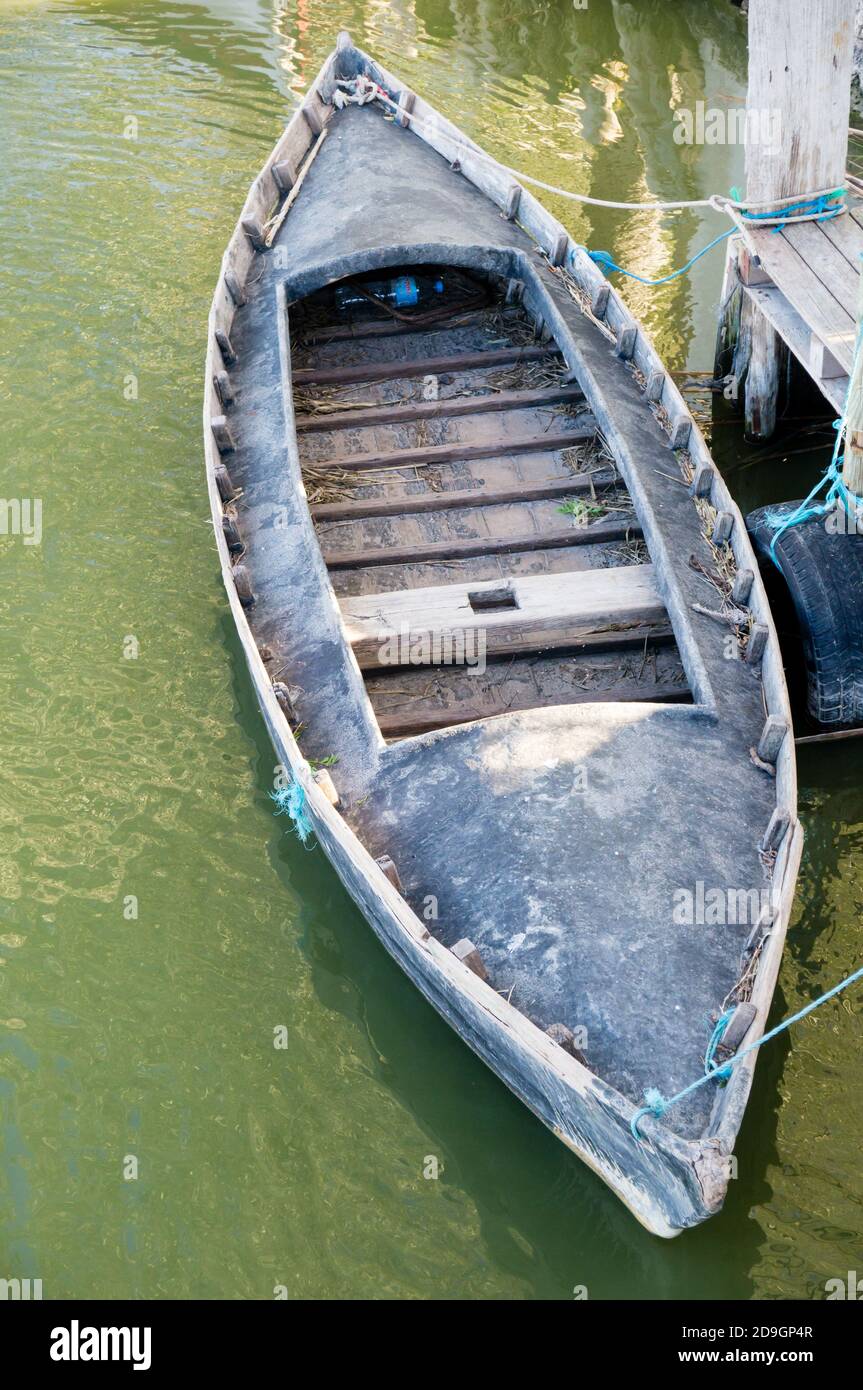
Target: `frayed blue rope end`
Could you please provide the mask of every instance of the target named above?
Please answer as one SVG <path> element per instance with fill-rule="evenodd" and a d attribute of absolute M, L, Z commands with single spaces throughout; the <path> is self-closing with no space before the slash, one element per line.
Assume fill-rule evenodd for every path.
<path fill-rule="evenodd" d="M 644 1097 L 646 1104 L 637 1111 L 631 1122 L 630 1128 L 634 1138 L 638 1143 L 643 1141 L 638 1127 L 641 1120 L 644 1116 L 650 1114 L 657 1118 L 661 1117 L 667 1107 L 667 1102 L 657 1088 L 652 1087 L 645 1090 Z"/>
<path fill-rule="evenodd" d="M 313 831 L 313 825 L 306 806 L 306 794 L 299 782 L 292 780 L 287 786 L 271 793 L 271 798 L 276 804 L 275 814 L 287 814 L 293 823 L 294 830 L 301 842 L 305 845 Z"/>

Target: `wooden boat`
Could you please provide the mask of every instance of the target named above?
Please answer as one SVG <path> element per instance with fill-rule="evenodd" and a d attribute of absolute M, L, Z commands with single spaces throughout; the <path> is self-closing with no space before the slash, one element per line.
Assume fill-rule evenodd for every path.
<path fill-rule="evenodd" d="M 252 187 L 225 256 L 209 322 L 204 413 L 208 485 L 224 582 L 259 703 L 290 784 L 290 807 L 303 833 L 309 827 L 375 931 L 420 991 L 513 1092 L 611 1187 L 650 1231 L 669 1237 L 720 1208 L 757 1052 L 667 1111 L 630 1128 L 649 1087 L 670 1098 L 703 1072 L 711 1015 L 735 1013 L 726 1055 L 762 1034 L 773 993 L 801 850 L 789 708 L 776 636 L 746 529 L 687 407 L 645 333 L 588 257 L 530 193 L 451 124 L 342 36 Z"/>

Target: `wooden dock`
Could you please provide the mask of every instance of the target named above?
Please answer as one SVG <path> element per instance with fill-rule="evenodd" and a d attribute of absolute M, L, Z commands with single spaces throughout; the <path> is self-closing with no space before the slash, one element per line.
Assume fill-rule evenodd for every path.
<path fill-rule="evenodd" d="M 741 292 L 759 310 L 840 415 L 846 396 L 855 343 L 857 304 L 863 241 L 863 198 L 849 195 L 847 212 L 831 220 L 794 223 L 780 229 L 764 228 L 748 233 L 758 258 L 741 267 Z"/>
<path fill-rule="evenodd" d="M 752 439 L 769 439 L 776 428 L 778 402 L 785 380 L 785 348 L 800 363 L 838 413 L 842 412 L 855 346 L 860 256 L 863 251 L 863 201 L 859 173 L 848 174 L 851 79 L 856 10 L 855 0 L 813 0 L 789 6 L 785 0 L 750 0 L 748 15 L 749 59 L 746 126 L 758 130 L 769 113 L 778 137 L 747 139 L 745 152 L 746 198 L 759 217 L 800 217 L 798 198 L 812 219 L 757 225 L 751 219 L 731 241 L 726 270 L 716 367 L 727 383 L 726 396 L 743 399 L 747 434 Z M 819 220 L 814 200 L 846 187 L 848 209 L 832 220 Z"/>

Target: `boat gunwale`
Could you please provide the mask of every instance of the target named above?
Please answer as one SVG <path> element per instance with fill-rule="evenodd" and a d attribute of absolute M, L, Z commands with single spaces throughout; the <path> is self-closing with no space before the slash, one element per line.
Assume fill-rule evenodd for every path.
<path fill-rule="evenodd" d="M 273 164 L 292 156 L 298 163 L 313 143 L 312 124 L 305 114 L 310 108 L 324 125 L 334 113 L 317 94 L 333 84 L 337 61 L 347 48 L 397 90 L 407 90 L 369 56 L 340 39 L 339 46 L 330 53 L 252 185 L 224 253 L 208 320 L 203 419 L 207 483 L 221 571 L 234 621 L 269 732 L 282 759 L 304 791 L 313 821 L 332 839 L 414 948 L 420 949 L 435 972 L 517 1040 L 519 1046 L 580 1096 L 590 1095 L 627 1127 L 639 1108 L 605 1080 L 565 1052 L 535 1024 L 477 976 L 429 932 L 316 783 L 277 699 L 233 579 L 232 559 L 221 524 L 224 509 L 215 473 L 221 458 L 211 428 L 212 417 L 223 414 L 213 380 L 223 358 L 214 334 L 230 331 L 237 308 L 225 273 L 243 286 L 256 255 L 242 226 L 243 218 L 263 219 L 279 193 L 272 174 Z M 763 1033 L 779 969 L 802 844 L 802 831 L 796 816 L 796 776 L 791 717 L 778 640 L 755 558 L 740 512 L 715 467 L 711 501 L 736 518 L 730 542 L 739 568 L 753 570 L 749 609 L 769 631 L 761 671 L 767 712 L 785 720 L 788 728 L 776 765 L 777 804 L 788 810 L 792 818 L 777 855 L 773 882 L 781 884 L 777 916 L 767 934 L 750 999 L 757 1011 L 749 1040 Z M 757 1053 L 750 1053 L 718 1094 L 709 1127 L 698 1137 L 689 1140 L 650 1116 L 642 1123 L 646 1145 L 692 1170 L 704 1156 L 731 1153 L 751 1087 Z M 646 332 L 611 288 L 604 317 L 609 328 L 636 327 L 635 364 L 642 373 L 663 372 L 662 405 L 690 422 L 689 452 L 694 462 L 714 465 L 702 435 L 675 383 L 667 374 Z M 608 281 L 547 210 L 525 189 L 521 189 L 518 222 L 547 254 L 563 234 L 574 280 L 587 295 Z M 494 168 L 495 180 L 488 179 L 490 165 L 471 160 L 464 150 L 468 138 L 417 95 L 413 109 L 418 117 L 436 121 L 436 139 L 415 134 L 447 158 L 446 140 L 457 142 L 462 173 L 502 209 L 513 182 L 511 176 Z M 723 1184 L 705 1195 L 705 1215 L 722 1204 Z M 619 1180 L 600 1165 L 597 1171 L 620 1196 Z M 584 1158 L 586 1153 L 567 1136 L 560 1136 Z"/>

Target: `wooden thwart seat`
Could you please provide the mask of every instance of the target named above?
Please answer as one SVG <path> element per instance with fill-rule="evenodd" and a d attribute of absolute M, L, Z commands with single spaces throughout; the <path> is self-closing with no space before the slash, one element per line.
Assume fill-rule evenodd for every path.
<path fill-rule="evenodd" d="M 383 649 L 388 639 L 436 638 L 454 632 L 485 631 L 487 648 L 506 647 L 507 635 L 516 635 L 519 646 L 573 643 L 582 636 L 612 629 L 663 623 L 667 614 L 655 582 L 652 564 L 609 568 L 446 585 L 342 598 L 339 603 L 347 636 L 361 668 L 393 664 L 392 655 Z"/>

